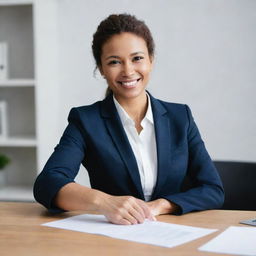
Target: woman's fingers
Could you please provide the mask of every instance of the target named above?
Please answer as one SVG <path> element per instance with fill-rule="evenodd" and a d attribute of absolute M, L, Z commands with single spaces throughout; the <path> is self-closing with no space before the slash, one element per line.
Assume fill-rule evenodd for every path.
<path fill-rule="evenodd" d="M 121 211 L 121 213 L 122 217 L 130 222 L 130 224 L 134 224 L 143 223 L 145 219 L 145 216 L 142 208 L 140 207 L 136 198 L 129 196 L 121 199 L 123 199 L 123 200 L 120 211 Z"/>
<path fill-rule="evenodd" d="M 127 225 L 134 224 L 143 223 L 146 218 L 152 219 L 153 221 L 153 217 L 148 208 L 148 207 L 144 201 L 137 199 L 131 196 L 111 196 L 106 200 L 105 200 L 103 205 L 102 206 L 101 212 L 105 215 L 110 222 L 117 224 Z"/>
<path fill-rule="evenodd" d="M 155 221 L 156 219 L 150 210 L 150 209 L 147 204 L 147 203 L 139 199 L 137 199 L 140 206 L 144 213 L 145 218 L 147 218 L 147 219 Z"/>
<path fill-rule="evenodd" d="M 130 208 L 128 213 L 129 215 L 128 217 L 132 216 L 135 221 L 136 222 L 132 224 L 134 224 L 143 223 L 145 219 L 145 217 L 141 208 L 140 208 L 136 205 L 135 207 L 135 205 L 131 208 Z"/>
<path fill-rule="evenodd" d="M 130 225 L 133 224 L 128 221 L 129 220 L 124 219 L 121 219 L 116 223 L 113 224 L 126 225 Z"/>

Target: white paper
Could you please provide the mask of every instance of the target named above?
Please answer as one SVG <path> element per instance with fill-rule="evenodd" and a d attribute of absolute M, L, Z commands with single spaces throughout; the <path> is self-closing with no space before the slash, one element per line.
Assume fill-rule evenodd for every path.
<path fill-rule="evenodd" d="M 64 219 L 43 224 L 41 225 L 45 226 L 52 227 L 77 231 L 88 233 L 104 235 L 115 238 L 120 239 L 166 247 L 173 247 L 193 240 L 209 234 L 216 231 L 216 229 L 209 229 L 173 224 L 156 221 L 152 221 L 146 220 L 143 224 L 131 225 L 117 225 L 109 223 L 106 218 L 102 215 L 96 215 L 84 214 Z"/>
<path fill-rule="evenodd" d="M 245 255 L 255 256 L 256 254 L 256 228 L 254 227 L 242 227 L 232 226 L 228 228 L 218 236 L 199 248 L 199 250 L 211 252 L 222 253 L 232 254 Z"/>

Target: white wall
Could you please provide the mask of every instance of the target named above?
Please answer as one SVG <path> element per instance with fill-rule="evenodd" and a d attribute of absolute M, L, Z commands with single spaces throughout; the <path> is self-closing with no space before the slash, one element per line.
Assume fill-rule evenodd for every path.
<path fill-rule="evenodd" d="M 89 104 L 103 98 L 106 86 L 100 76 L 96 80 L 93 76 L 94 62 L 91 52 L 92 35 L 100 21 L 112 13 L 128 12 L 146 21 L 152 32 L 156 43 L 156 63 L 149 89 L 155 96 L 168 101 L 187 103 L 191 108 L 209 152 L 213 159 L 217 160 L 256 161 L 256 121 L 255 117 L 256 103 L 255 97 L 256 91 L 256 0 L 160 0 L 156 1 L 152 0 L 60 0 L 58 4 L 59 50 L 60 106 L 60 120 L 59 132 L 62 133 L 65 126 L 68 113 L 72 106 Z"/>

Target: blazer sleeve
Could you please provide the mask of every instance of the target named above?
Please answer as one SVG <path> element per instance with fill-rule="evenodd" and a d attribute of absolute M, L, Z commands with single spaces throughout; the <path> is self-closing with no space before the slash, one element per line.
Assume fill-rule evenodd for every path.
<path fill-rule="evenodd" d="M 68 118 L 69 123 L 62 136 L 59 143 L 55 148 L 52 154 L 41 172 L 35 181 L 33 190 L 35 199 L 42 204 L 51 211 L 54 212 L 63 211 L 57 208 L 54 204 L 54 199 L 58 191 L 65 185 L 71 182 L 73 182 L 79 170 L 80 166 L 85 154 L 85 144 L 84 139 L 81 132 L 80 125 L 80 121 L 79 114 L 76 108 L 72 108 L 70 112 Z"/>
<path fill-rule="evenodd" d="M 183 214 L 189 212 L 209 209 L 220 208 L 224 201 L 224 191 L 222 183 L 218 173 L 206 149 L 203 141 L 201 138 L 199 131 L 190 111 L 189 107 L 185 105 L 189 122 L 187 137 L 189 157 L 188 164 L 187 175 L 192 184 L 192 188 L 187 191 L 165 196 L 164 198 L 170 201 L 175 203 L 180 207 L 180 211 L 176 214 Z"/>

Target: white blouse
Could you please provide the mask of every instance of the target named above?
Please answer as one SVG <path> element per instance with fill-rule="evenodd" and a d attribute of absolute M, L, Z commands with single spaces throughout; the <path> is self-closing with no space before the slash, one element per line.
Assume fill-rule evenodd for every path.
<path fill-rule="evenodd" d="M 148 102 L 148 106 L 146 114 L 144 118 L 141 123 L 141 125 L 143 128 L 139 135 L 134 122 L 123 108 L 113 96 L 114 102 L 116 107 L 123 126 L 136 159 L 139 171 L 141 183 L 144 195 L 146 201 L 150 201 L 156 182 L 157 176 L 157 152 L 155 135 L 154 122 L 151 105 L 150 97 L 147 95 Z"/>

